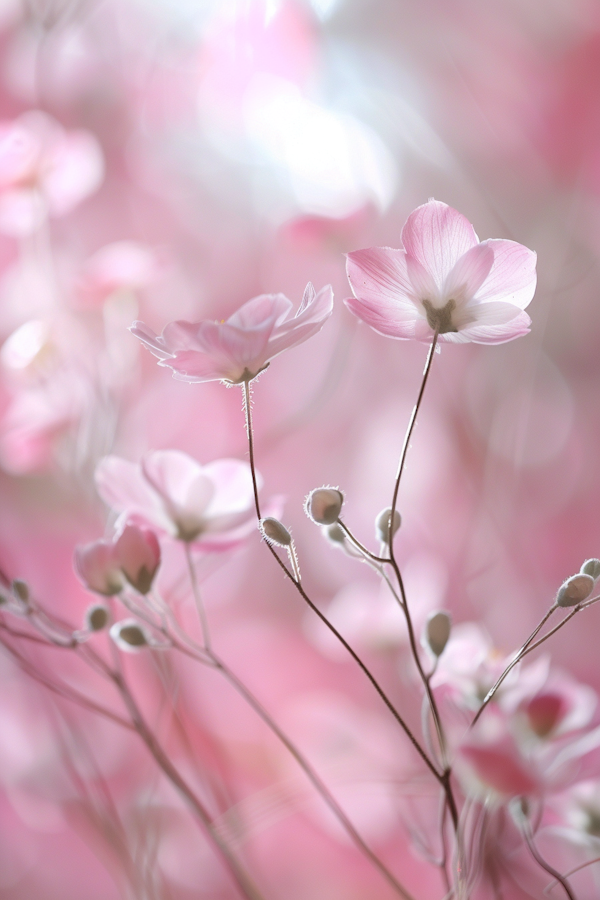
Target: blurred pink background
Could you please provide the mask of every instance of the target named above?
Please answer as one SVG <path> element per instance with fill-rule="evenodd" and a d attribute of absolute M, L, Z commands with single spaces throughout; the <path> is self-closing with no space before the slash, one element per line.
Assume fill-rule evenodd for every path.
<path fill-rule="evenodd" d="M 397 551 L 418 625 L 434 607 L 449 608 L 455 623 L 478 621 L 502 654 L 518 646 L 548 607 L 562 581 L 600 551 L 600 15 L 588 0 L 505 0 L 499 3 L 386 0 L 2 0 L 0 21 L 0 566 L 9 578 L 23 578 L 42 605 L 80 629 L 91 598 L 71 566 L 75 547 L 107 532 L 107 512 L 93 488 L 94 466 L 109 451 L 136 462 L 149 449 L 179 448 L 204 463 L 222 457 L 248 458 L 240 390 L 175 382 L 126 330 L 137 317 L 159 332 L 171 319 L 223 319 L 256 294 L 282 291 L 298 305 L 307 282 L 334 286 L 335 312 L 320 334 L 275 360 L 253 389 L 256 450 L 266 498 L 285 496 L 283 521 L 293 530 L 306 589 L 363 654 L 417 729 L 420 708 L 401 622 L 372 572 L 327 543 L 301 509 L 307 491 L 324 483 L 341 486 L 347 523 L 373 547 L 373 521 L 391 499 L 396 462 L 423 368 L 424 345 L 383 339 L 353 318 L 341 302 L 349 293 L 343 253 L 372 245 L 397 247 L 407 214 L 432 196 L 466 214 L 481 238 L 508 237 L 538 251 L 538 282 L 530 336 L 498 347 L 444 345 L 436 358 L 399 498 L 403 523 Z M 62 700 L 29 678 L 8 654 L 0 654 L 0 900 L 227 899 L 237 896 L 222 867 L 134 735 Z M 310 617 L 255 535 L 231 555 L 198 562 L 214 644 L 318 767 L 363 833 L 420 900 L 444 896 L 438 873 L 416 848 L 435 811 L 435 797 L 425 789 L 410 748 L 360 674 Z M 125 659 L 126 672 L 172 755 L 218 812 L 220 827 L 242 853 L 269 897 L 290 900 L 359 900 L 393 895 L 321 805 L 283 748 L 222 679 L 190 662 L 138 655 Z M 578 616 L 551 644 L 553 665 L 599 692 L 598 610 Z M 44 671 L 119 708 L 118 701 L 65 651 L 26 649 Z M 158 580 L 192 634 L 198 632 L 178 544 L 170 544 Z M 503 884 L 505 899 L 542 896 L 525 876 Z M 592 900 L 598 885 L 590 871 L 581 876 L 579 900 Z M 474 897 L 495 897 L 483 882 Z"/>

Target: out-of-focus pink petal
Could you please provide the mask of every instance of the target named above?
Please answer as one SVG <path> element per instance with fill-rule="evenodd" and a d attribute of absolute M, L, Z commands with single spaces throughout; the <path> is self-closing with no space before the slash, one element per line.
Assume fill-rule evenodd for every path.
<path fill-rule="evenodd" d="M 37 230 L 46 218 L 46 206 L 41 195 L 38 191 L 28 188 L 15 188 L 0 195 L 0 232 L 13 237 L 24 237 Z"/>
<path fill-rule="evenodd" d="M 152 250 L 142 244 L 132 241 L 120 241 L 105 246 L 92 255 L 82 268 L 76 287 L 79 298 L 87 304 L 101 304 L 110 294 L 123 289 L 136 290 L 150 283 L 160 272 L 159 262 Z"/>
<path fill-rule="evenodd" d="M 219 459 L 208 464 L 202 469 L 215 485 L 215 492 L 209 507 L 209 515 L 215 515 L 249 509 L 253 502 L 253 487 L 250 467 L 247 463 L 236 459 Z M 260 490 L 262 479 L 258 476 L 257 481 Z"/>
<path fill-rule="evenodd" d="M 402 230 L 402 242 L 407 254 L 416 258 L 433 277 L 437 286 L 441 290 L 447 277 L 462 255 L 478 243 L 478 238 L 470 222 L 462 214 L 440 201 L 432 200 L 414 210 L 409 216 Z"/>
<path fill-rule="evenodd" d="M 160 450 L 147 453 L 141 463 L 142 473 L 154 490 L 165 500 L 170 504 L 175 504 L 182 507 L 186 504 L 189 492 L 192 486 L 202 474 L 202 468 L 196 461 L 186 454 L 177 450 Z M 204 494 L 208 503 L 211 493 L 210 488 L 205 484 Z"/>
<path fill-rule="evenodd" d="M 161 558 L 160 545 L 154 532 L 148 529 L 141 528 L 133 524 L 128 524 L 123 529 L 114 544 L 115 555 L 122 571 L 131 585 L 142 594 L 146 594 L 150 590 L 156 572 L 160 564 Z"/>
<path fill-rule="evenodd" d="M 370 304 L 374 305 L 383 300 L 402 306 L 414 314 L 414 306 L 417 296 L 407 270 L 406 255 L 402 250 L 376 247 L 352 252 L 347 255 L 347 275 L 355 297 Z"/>
<path fill-rule="evenodd" d="M 123 587 L 123 580 L 120 567 L 113 544 L 107 541 L 100 540 L 83 546 L 77 547 L 75 551 L 74 562 L 76 572 L 86 587 L 93 592 L 106 596 L 111 596 L 119 593 Z"/>
<path fill-rule="evenodd" d="M 221 359 L 220 364 L 212 357 L 198 350 L 186 350 L 171 356 L 162 358 L 159 365 L 172 369 L 174 379 L 194 383 L 198 383 L 219 380 L 228 380 L 233 369 L 231 363 Z M 235 371 L 239 371 L 239 365 Z"/>
<path fill-rule="evenodd" d="M 539 787 L 539 782 L 525 764 L 511 747 L 502 745 L 496 746 L 480 746 L 473 745 L 462 747 L 460 752 L 462 759 L 466 761 L 479 781 L 486 787 L 505 798 L 530 795 L 536 793 Z"/>
<path fill-rule="evenodd" d="M 41 183 L 52 215 L 60 216 L 69 212 L 100 186 L 104 175 L 104 164 L 103 155 L 99 144 L 95 137 L 87 131 L 80 130 L 68 133 L 49 156 L 44 167 Z"/>
<path fill-rule="evenodd" d="M 485 281 L 475 295 L 475 299 L 479 301 L 505 300 L 524 310 L 534 296 L 537 281 L 536 268 L 537 254 L 523 245 L 509 240 L 492 239 L 482 242 L 482 246 L 489 246 L 494 252 L 494 261 L 489 274 Z"/>
<path fill-rule="evenodd" d="M 120 512 L 136 512 L 146 517 L 147 521 L 159 523 L 163 528 L 169 524 L 158 498 L 143 476 L 139 467 L 133 463 L 115 456 L 108 456 L 101 460 L 96 469 L 95 478 L 97 489 L 101 497 L 108 506 Z"/>

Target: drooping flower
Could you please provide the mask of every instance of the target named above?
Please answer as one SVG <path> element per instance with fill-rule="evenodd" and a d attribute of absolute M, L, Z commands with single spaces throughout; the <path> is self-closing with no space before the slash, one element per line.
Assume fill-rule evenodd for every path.
<path fill-rule="evenodd" d="M 144 322 L 134 322 L 130 329 L 160 361 L 159 364 L 171 368 L 176 379 L 191 382 L 204 382 L 218 380 L 231 384 L 237 384 L 251 380 L 264 370 L 272 359 L 283 351 L 301 343 L 319 331 L 333 311 L 333 294 L 330 286 L 325 287 L 317 294 L 310 282 L 305 290 L 302 302 L 295 316 L 291 316 L 292 302 L 282 294 L 265 294 L 250 300 L 224 322 L 206 321 L 195 324 L 178 320 L 167 325 L 159 337 Z"/>
<path fill-rule="evenodd" d="M 464 216 L 444 203 L 431 200 L 410 213 L 402 231 L 402 249 L 376 248 L 355 251 L 348 254 L 347 273 L 354 296 L 344 302 L 354 314 L 381 334 L 399 339 L 414 339 L 430 342 L 437 331 L 438 340 L 453 342 L 502 343 L 527 333 L 531 320 L 524 311 L 534 295 L 536 284 L 536 254 L 521 244 L 508 240 L 488 240 L 480 242 L 472 226 Z"/>
<path fill-rule="evenodd" d="M 105 596 L 111 596 L 120 593 L 124 585 L 124 581 L 120 565 L 115 553 L 114 545 L 111 541 L 99 540 L 86 545 L 76 547 L 74 559 L 75 569 L 80 579 L 89 590 Z"/>
<path fill-rule="evenodd" d="M 138 464 L 113 456 L 105 457 L 96 468 L 96 484 L 101 497 L 112 508 L 122 514 L 122 520 L 152 527 L 183 541 L 198 543 L 208 550 L 226 549 L 234 545 L 254 528 L 254 498 L 250 468 L 247 463 L 233 459 L 218 460 L 203 466 L 185 453 L 175 450 L 151 451 Z"/>

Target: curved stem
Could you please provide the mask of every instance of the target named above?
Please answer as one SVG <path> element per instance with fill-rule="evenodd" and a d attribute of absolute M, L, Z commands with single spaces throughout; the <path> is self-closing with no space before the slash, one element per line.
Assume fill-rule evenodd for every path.
<path fill-rule="evenodd" d="M 543 869 L 555 879 L 563 888 L 569 900 L 577 900 L 565 877 L 562 875 L 542 857 L 536 847 L 529 823 L 525 823 L 523 827 L 523 835 L 528 848 L 533 858 L 538 864 Z"/>
<path fill-rule="evenodd" d="M 443 784 L 444 775 L 438 771 L 404 720 L 366 665 L 341 634 L 311 600 L 300 583 L 296 581 L 293 575 L 269 543 L 265 542 L 267 548 L 277 563 L 294 585 L 304 601 L 344 647 L 370 682 L 386 706 L 403 730 L 428 768 L 439 782 Z M 243 382 L 244 404 L 249 451 L 249 458 L 253 485 L 256 513 L 260 521 L 261 516 L 255 465 L 253 432 L 250 403 L 250 391 L 248 382 Z"/>
<path fill-rule="evenodd" d="M 495 683 L 486 695 L 471 724 L 471 728 L 475 725 L 486 707 L 493 698 L 497 691 L 513 668 L 519 663 L 535 638 L 544 625 L 555 611 L 560 607 L 555 603 L 546 613 L 534 630 L 521 647 L 515 657 L 511 662 L 504 670 Z M 545 637 L 549 637 L 552 631 Z"/>

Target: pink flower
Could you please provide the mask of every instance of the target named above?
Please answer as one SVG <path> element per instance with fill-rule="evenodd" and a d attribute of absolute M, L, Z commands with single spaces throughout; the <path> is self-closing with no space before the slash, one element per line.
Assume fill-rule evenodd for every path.
<path fill-rule="evenodd" d="M 13 121 L 0 123 L 0 230 L 17 237 L 31 233 L 41 225 L 47 215 L 60 216 L 68 213 L 100 185 L 105 170 L 101 148 L 94 136 L 86 130 L 65 131 L 53 118 L 34 110 Z"/>
<path fill-rule="evenodd" d="M 78 298 L 81 303 L 89 306 L 98 305 L 111 295 L 122 292 L 133 292 L 145 287 L 157 277 L 160 271 L 161 265 L 156 253 L 144 245 L 133 241 L 120 241 L 102 247 L 87 260 L 80 273 L 76 286 Z"/>
<path fill-rule="evenodd" d="M 230 548 L 254 529 L 254 498 L 249 464 L 233 459 L 218 460 L 203 466 L 185 453 L 175 450 L 148 452 L 139 465 L 115 456 L 105 457 L 96 468 L 96 482 L 100 495 L 109 506 L 122 514 L 122 520 L 151 526 L 178 539 L 188 542 L 198 542 L 206 550 L 220 550 Z"/>
<path fill-rule="evenodd" d="M 267 367 L 270 360 L 286 349 L 296 346 L 318 332 L 333 311 L 333 294 L 329 285 L 316 294 L 310 282 L 304 293 L 302 302 L 295 316 L 290 316 L 293 304 L 282 294 L 261 295 L 247 302 L 225 322 L 207 321 L 196 324 L 181 321 L 171 322 L 159 337 L 142 322 L 135 322 L 130 329 L 160 360 L 159 364 L 171 368 L 176 379 L 191 382 L 202 382 L 218 380 L 234 385 L 251 380 Z"/>
<path fill-rule="evenodd" d="M 507 240 L 488 240 L 480 242 L 472 226 L 464 216 L 442 202 L 431 200 L 410 213 L 402 231 L 403 249 L 377 248 L 356 251 L 348 254 L 347 272 L 354 296 L 344 302 L 353 313 L 381 334 L 400 339 L 415 339 L 430 342 L 437 329 L 439 340 L 453 342 L 503 343 L 522 335 L 529 331 L 530 319 L 524 310 L 532 299 L 536 285 L 536 254 L 520 244 Z"/>

